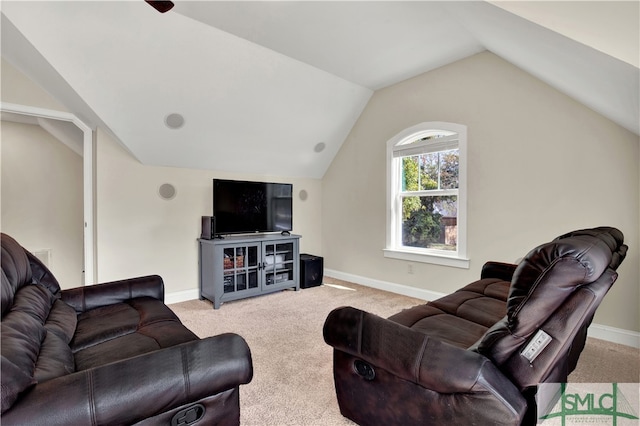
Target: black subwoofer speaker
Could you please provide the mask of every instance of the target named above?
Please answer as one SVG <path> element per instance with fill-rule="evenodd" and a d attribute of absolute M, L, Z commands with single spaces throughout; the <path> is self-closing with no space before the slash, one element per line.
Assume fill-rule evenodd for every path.
<path fill-rule="evenodd" d="M 322 284 L 323 276 L 323 259 L 322 257 L 305 254 L 300 254 L 300 288 L 306 288 L 318 286 Z"/>

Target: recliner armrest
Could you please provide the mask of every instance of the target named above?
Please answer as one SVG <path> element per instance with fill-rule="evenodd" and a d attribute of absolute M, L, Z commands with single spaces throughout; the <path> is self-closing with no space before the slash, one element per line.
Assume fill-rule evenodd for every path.
<path fill-rule="evenodd" d="M 481 279 L 492 278 L 498 279 L 511 282 L 514 273 L 518 265 L 514 264 L 491 261 L 484 263 L 481 273 Z"/>
<path fill-rule="evenodd" d="M 86 286 L 61 291 L 61 297 L 64 302 L 70 305 L 79 313 L 92 309 L 125 301 L 133 298 L 147 296 L 164 302 L 164 284 L 162 278 L 157 275 L 151 275 Z"/>
<path fill-rule="evenodd" d="M 225 334 L 190 342 L 95 368 L 81 371 L 44 382 L 27 391 L 1 418 L 4 425 L 20 424 L 41 425 L 75 425 L 88 424 L 99 425 L 130 424 L 225 391 L 250 382 L 253 374 L 250 350 L 243 338 L 235 334 Z"/>
<path fill-rule="evenodd" d="M 384 369 L 400 378 L 417 384 L 423 387 L 443 394 L 464 393 L 490 393 L 505 406 L 505 411 L 511 412 L 514 417 L 522 417 L 526 409 L 526 401 L 514 384 L 509 381 L 487 358 L 477 353 L 465 350 L 431 338 L 419 332 L 394 322 L 352 307 L 344 307 L 333 310 L 327 318 L 323 331 L 325 342 L 338 350 L 359 358 L 376 367 Z"/>

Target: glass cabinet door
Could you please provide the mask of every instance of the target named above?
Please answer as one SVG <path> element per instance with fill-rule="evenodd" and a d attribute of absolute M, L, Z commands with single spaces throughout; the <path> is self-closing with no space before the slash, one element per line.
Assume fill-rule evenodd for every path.
<path fill-rule="evenodd" d="M 259 272 L 258 249 L 258 245 L 242 245 L 240 246 L 228 247 L 223 249 L 223 289 L 224 293 L 231 293 L 245 290 L 258 288 L 259 282 L 258 276 Z"/>
<path fill-rule="evenodd" d="M 267 287 L 289 282 L 294 279 L 294 263 L 293 259 L 294 255 L 294 246 L 293 242 L 288 242 L 284 243 L 271 243 L 265 244 L 264 263 L 264 267 L 265 279 L 264 283 Z"/>

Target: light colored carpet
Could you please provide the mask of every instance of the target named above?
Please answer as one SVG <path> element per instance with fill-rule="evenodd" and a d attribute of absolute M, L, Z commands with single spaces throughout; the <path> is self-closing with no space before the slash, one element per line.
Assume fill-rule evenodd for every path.
<path fill-rule="evenodd" d="M 240 387 L 241 425 L 354 425 L 340 415 L 334 393 L 332 371 L 332 349 L 323 342 L 322 331 L 324 321 L 331 310 L 340 306 L 353 306 L 385 317 L 425 301 L 326 278 L 324 285 L 298 291 L 285 291 L 259 297 L 224 303 L 219 310 L 213 310 L 210 302 L 196 300 L 169 305 L 185 325 L 201 338 L 232 331 L 245 338 L 252 352 L 254 371 L 252 383 Z M 624 346 L 589 339 L 578 366 L 569 381 L 592 382 L 639 382 L 638 350 Z"/>
<path fill-rule="evenodd" d="M 576 368 L 569 377 L 569 382 L 580 383 L 640 383 L 640 349 L 635 348 L 598 339 L 588 338 L 586 346 L 581 355 Z"/>

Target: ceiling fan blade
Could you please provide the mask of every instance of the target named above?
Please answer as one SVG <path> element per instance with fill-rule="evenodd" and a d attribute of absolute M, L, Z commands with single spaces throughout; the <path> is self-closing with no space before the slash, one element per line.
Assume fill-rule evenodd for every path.
<path fill-rule="evenodd" d="M 174 3 L 172 1 L 154 0 L 144 0 L 162 14 L 168 11 L 174 7 Z"/>

